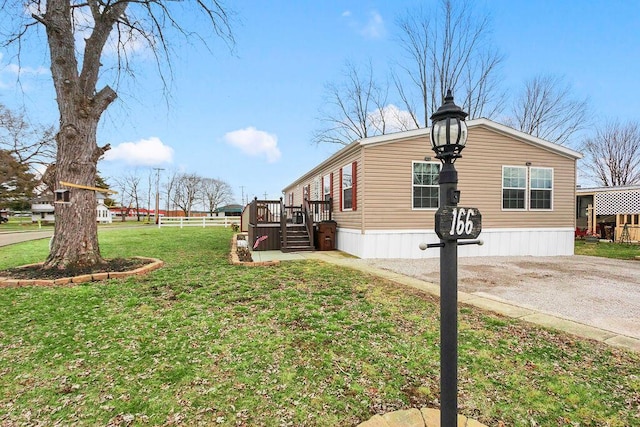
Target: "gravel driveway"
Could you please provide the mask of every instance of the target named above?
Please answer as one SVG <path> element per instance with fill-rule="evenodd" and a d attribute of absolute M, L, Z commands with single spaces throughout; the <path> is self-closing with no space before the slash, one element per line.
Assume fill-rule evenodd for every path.
<path fill-rule="evenodd" d="M 620 334 L 640 339 L 640 261 L 627 261 L 585 256 L 566 256 L 562 257 L 489 257 L 459 258 L 458 287 L 460 291 L 503 301 Z M 394 259 L 360 260 L 364 263 L 434 283 L 439 283 L 439 258 L 419 260 L 400 260 Z"/>

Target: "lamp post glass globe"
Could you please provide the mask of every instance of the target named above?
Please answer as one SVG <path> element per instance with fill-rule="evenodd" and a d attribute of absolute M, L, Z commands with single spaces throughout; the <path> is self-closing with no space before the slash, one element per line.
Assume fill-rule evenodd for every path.
<path fill-rule="evenodd" d="M 436 154 L 436 158 L 453 161 L 456 158 L 460 157 L 460 153 L 466 144 L 467 138 L 467 127 L 464 120 L 468 114 L 454 103 L 451 90 L 448 90 L 444 103 L 431 117 L 432 123 L 431 137 L 432 149 Z"/>

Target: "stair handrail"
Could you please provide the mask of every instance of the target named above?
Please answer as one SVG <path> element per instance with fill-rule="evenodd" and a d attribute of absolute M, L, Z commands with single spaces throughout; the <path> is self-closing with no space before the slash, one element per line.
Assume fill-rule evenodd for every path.
<path fill-rule="evenodd" d="M 280 216 L 281 238 L 281 246 L 284 250 L 287 246 L 287 229 L 286 225 L 287 221 L 287 217 L 285 205 L 282 197 L 280 197 Z"/>
<path fill-rule="evenodd" d="M 305 220 L 305 224 L 306 228 L 309 238 L 310 246 L 315 248 L 313 228 L 313 224 L 314 224 L 312 215 L 313 213 L 310 207 L 308 199 L 304 199 L 303 204 L 303 213 Z"/>
<path fill-rule="evenodd" d="M 257 228 L 257 197 L 249 203 L 249 222 L 247 230 L 248 230 L 248 236 L 249 242 L 253 242 L 256 238 Z"/>
<path fill-rule="evenodd" d="M 250 203 L 250 207 L 249 224 L 252 225 L 257 225 L 257 197 L 255 197 Z"/>

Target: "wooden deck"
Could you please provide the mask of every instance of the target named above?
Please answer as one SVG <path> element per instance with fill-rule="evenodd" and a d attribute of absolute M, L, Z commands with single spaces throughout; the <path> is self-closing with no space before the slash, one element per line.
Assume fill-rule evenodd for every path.
<path fill-rule="evenodd" d="M 316 223 L 332 220 L 331 201 L 313 201 L 305 200 L 302 206 L 289 206 L 285 205 L 282 198 L 278 200 L 259 200 L 255 198 L 249 205 L 248 239 L 253 250 L 257 251 L 268 250 L 297 251 L 316 249 L 314 239 Z"/>

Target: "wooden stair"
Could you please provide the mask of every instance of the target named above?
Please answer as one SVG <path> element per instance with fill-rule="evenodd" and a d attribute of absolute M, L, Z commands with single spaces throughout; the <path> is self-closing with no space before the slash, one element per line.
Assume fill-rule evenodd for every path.
<path fill-rule="evenodd" d="M 286 242 L 282 241 L 281 244 L 282 252 L 312 251 L 316 249 L 310 244 L 310 237 L 304 224 L 287 224 Z"/>

